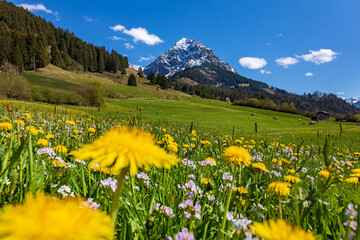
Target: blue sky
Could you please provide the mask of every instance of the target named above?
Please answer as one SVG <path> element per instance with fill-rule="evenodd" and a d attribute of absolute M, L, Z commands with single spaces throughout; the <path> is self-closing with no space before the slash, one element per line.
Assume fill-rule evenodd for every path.
<path fill-rule="evenodd" d="M 15 0 L 11 2 L 18 5 L 22 4 L 34 13 L 43 17 L 60 27 L 68 29 L 84 40 L 105 47 L 109 50 L 114 49 L 120 53 L 128 56 L 130 63 L 145 66 L 174 45 L 180 39 L 184 37 L 196 40 L 213 50 L 215 54 L 235 68 L 241 75 L 268 83 L 270 85 L 300 94 L 317 91 L 336 94 L 340 97 L 351 97 L 360 96 L 360 28 L 358 24 L 360 20 L 360 1 L 356 0 L 220 0 L 198 0 L 172 1 L 166 0 L 146 1 L 142 0 L 122 1 L 90 1 L 65 0 L 59 1 Z"/>

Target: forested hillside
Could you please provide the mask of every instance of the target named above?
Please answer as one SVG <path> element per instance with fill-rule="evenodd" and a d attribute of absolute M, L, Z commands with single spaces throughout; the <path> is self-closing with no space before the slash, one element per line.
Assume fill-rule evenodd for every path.
<path fill-rule="evenodd" d="M 26 10 L 5 1 L 0 1 L 0 65 L 7 61 L 11 63 L 20 70 L 30 70 L 43 67 L 50 63 L 64 69 L 76 69 L 93 72 L 105 72 L 103 71 L 115 72 L 119 71 L 124 72 L 128 65 L 128 59 L 119 54 L 115 51 L 108 52 L 104 47 L 98 47 L 86 42 L 75 36 L 75 34 L 61 28 L 57 28 L 51 23 L 40 17 L 34 15 Z"/>

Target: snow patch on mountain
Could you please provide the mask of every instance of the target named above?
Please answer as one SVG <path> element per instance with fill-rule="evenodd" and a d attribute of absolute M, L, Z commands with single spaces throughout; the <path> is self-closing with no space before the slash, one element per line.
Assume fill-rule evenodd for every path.
<path fill-rule="evenodd" d="M 345 101 L 353 105 L 358 108 L 360 108 L 360 97 L 352 97 L 354 98 L 345 99 Z"/>
<path fill-rule="evenodd" d="M 213 64 L 217 66 L 225 69 L 234 73 L 237 73 L 235 69 L 231 67 L 228 63 L 222 61 L 215 55 L 211 49 L 194 40 L 186 38 L 182 38 L 170 49 L 160 56 L 153 62 L 146 67 L 145 66 L 144 73 L 147 74 L 153 71 L 155 74 L 159 73 L 169 77 L 173 75 L 177 72 L 190 68 L 203 65 L 207 63 Z"/>
<path fill-rule="evenodd" d="M 138 70 L 140 67 L 143 71 L 144 67 L 138 65 L 132 64 L 129 62 L 129 68 L 131 68 L 137 70 Z"/>

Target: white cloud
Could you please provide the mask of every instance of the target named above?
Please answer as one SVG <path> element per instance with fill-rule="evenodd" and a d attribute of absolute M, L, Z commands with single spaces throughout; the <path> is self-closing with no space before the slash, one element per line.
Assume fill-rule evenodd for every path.
<path fill-rule="evenodd" d="M 262 58 L 252 57 L 243 57 L 239 59 L 239 63 L 242 67 L 252 69 L 258 69 L 263 67 L 267 65 L 267 64 L 266 60 Z"/>
<path fill-rule="evenodd" d="M 91 17 L 85 16 L 83 17 L 85 21 L 92 23 L 92 22 L 96 22 L 99 21 L 91 18 Z"/>
<path fill-rule="evenodd" d="M 338 95 L 344 95 L 346 93 L 342 92 L 337 92 Z"/>
<path fill-rule="evenodd" d="M 113 36 L 109 38 L 112 40 L 117 40 L 115 41 L 121 40 L 125 40 L 125 39 L 117 36 Z"/>
<path fill-rule="evenodd" d="M 147 61 L 155 58 L 152 56 L 149 57 L 142 57 L 138 60 L 140 61 L 138 62 Z"/>
<path fill-rule="evenodd" d="M 111 29 L 114 31 L 121 31 L 125 30 L 125 27 L 121 25 L 116 25 L 114 26 L 110 26 L 110 30 Z"/>
<path fill-rule="evenodd" d="M 157 36 L 153 34 L 148 33 L 148 31 L 144 28 L 140 27 L 136 28 L 132 28 L 129 30 L 127 30 L 124 26 L 120 25 L 115 25 L 114 27 L 110 26 L 110 28 L 114 31 L 119 31 L 123 32 L 123 33 L 133 37 L 133 40 L 135 43 L 140 41 L 148 45 L 155 45 L 164 41 Z"/>
<path fill-rule="evenodd" d="M 318 51 L 309 50 L 311 54 L 307 54 L 298 56 L 296 57 L 301 58 L 305 61 L 308 62 L 312 62 L 318 65 L 319 64 L 325 63 L 334 60 L 339 53 L 335 52 L 330 49 L 321 49 Z"/>
<path fill-rule="evenodd" d="M 60 18 L 58 16 L 58 12 L 53 12 L 52 10 L 48 9 L 42 4 L 31 4 L 23 3 L 17 6 L 22 7 L 27 10 L 32 12 L 39 11 L 44 11 L 45 13 L 54 15 L 56 17 L 56 21 L 60 20 Z"/>
<path fill-rule="evenodd" d="M 288 68 L 289 65 L 293 65 L 299 62 L 298 59 L 291 57 L 283 57 L 281 58 L 280 58 L 276 60 L 275 60 L 277 64 L 284 67 L 284 68 Z"/>
<path fill-rule="evenodd" d="M 313 76 L 313 73 L 309 72 L 308 72 L 303 75 L 307 77 Z"/>
<path fill-rule="evenodd" d="M 153 34 L 149 34 L 147 30 L 144 28 L 139 27 L 137 28 L 131 28 L 130 30 L 126 30 L 126 29 L 123 31 L 124 33 L 133 37 L 133 41 L 136 42 L 140 41 L 148 45 L 153 45 L 164 42 L 159 37 Z"/>
<path fill-rule="evenodd" d="M 277 36 L 279 37 L 283 37 L 283 34 L 282 33 L 278 33 Z"/>
<path fill-rule="evenodd" d="M 267 75 L 272 73 L 270 71 L 261 69 L 260 72 L 262 74 L 266 74 Z"/>
<path fill-rule="evenodd" d="M 126 48 L 127 49 L 134 49 L 135 47 L 129 43 L 124 43 L 124 45 Z"/>
<path fill-rule="evenodd" d="M 52 14 L 53 12 L 45 7 L 43 4 L 28 4 L 24 3 L 19 5 L 17 5 L 24 8 L 32 12 L 33 11 L 43 11 L 49 14 Z"/>

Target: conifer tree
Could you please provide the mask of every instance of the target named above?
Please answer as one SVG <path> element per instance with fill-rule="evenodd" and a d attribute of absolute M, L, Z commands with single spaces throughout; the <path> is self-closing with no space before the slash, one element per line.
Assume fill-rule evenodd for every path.
<path fill-rule="evenodd" d="M 150 80 L 150 84 L 153 85 L 157 84 L 156 83 L 156 77 L 154 72 L 150 72 L 147 77 L 148 80 Z"/>
<path fill-rule="evenodd" d="M 138 73 L 137 73 L 140 78 L 143 78 L 144 76 L 142 70 L 142 69 L 140 66 L 138 69 Z"/>
<path fill-rule="evenodd" d="M 134 74 L 130 74 L 129 78 L 128 79 L 128 85 L 131 86 L 137 86 L 136 78 Z"/>

